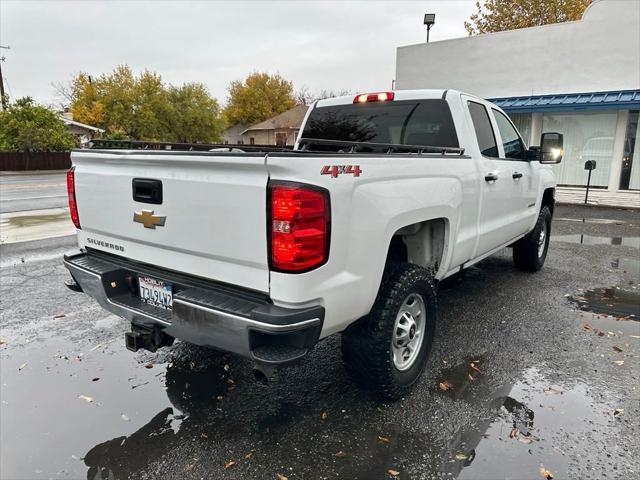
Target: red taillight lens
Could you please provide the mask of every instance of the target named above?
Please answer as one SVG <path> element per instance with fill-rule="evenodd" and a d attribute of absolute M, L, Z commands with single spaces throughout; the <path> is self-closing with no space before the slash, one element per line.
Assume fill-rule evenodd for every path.
<path fill-rule="evenodd" d="M 270 210 L 269 229 L 271 246 L 271 267 L 275 270 L 294 272 L 306 271 L 322 264 L 328 259 L 330 212 L 328 192 L 320 188 L 298 184 L 280 183 L 271 183 L 270 188 Z"/>
<path fill-rule="evenodd" d="M 68 200 L 70 212 L 71 219 L 76 228 L 81 229 L 80 225 L 77 207 L 75 192 L 75 180 L 74 171 L 75 167 L 72 167 L 67 173 L 67 182 Z"/>
<path fill-rule="evenodd" d="M 389 101 L 394 99 L 394 92 L 379 92 L 375 93 L 370 93 L 360 94 L 355 97 L 353 103 L 365 103 L 370 102 Z"/>

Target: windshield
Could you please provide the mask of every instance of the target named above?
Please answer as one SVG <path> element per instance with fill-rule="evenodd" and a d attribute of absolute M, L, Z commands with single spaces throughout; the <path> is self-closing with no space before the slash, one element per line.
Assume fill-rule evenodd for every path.
<path fill-rule="evenodd" d="M 363 142 L 386 143 L 446 147 L 459 147 L 458 140 L 450 110 L 446 101 L 439 99 L 411 100 L 350 104 L 315 108 L 311 112 L 301 137 L 329 140 Z"/>

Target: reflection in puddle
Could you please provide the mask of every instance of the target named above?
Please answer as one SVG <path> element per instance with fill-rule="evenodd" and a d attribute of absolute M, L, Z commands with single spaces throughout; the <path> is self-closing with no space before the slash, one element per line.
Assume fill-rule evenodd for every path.
<path fill-rule="evenodd" d="M 552 467 L 555 478 L 566 478 L 570 467 L 580 468 L 570 464 L 563 446 L 566 435 L 590 437 L 597 434 L 598 427 L 606 426 L 612 417 L 601 413 L 613 410 L 611 405 L 599 404 L 587 394 L 586 386 L 579 383 L 567 389 L 551 385 L 538 369 L 531 368 L 524 372 L 523 379 L 511 387 L 507 386 L 494 391 L 494 415 L 456 433 L 452 438 L 444 454 L 441 469 L 445 474 L 462 479 L 488 479 L 505 478 L 506 471 L 518 478 L 537 478 L 541 461 Z"/>
<path fill-rule="evenodd" d="M 636 236 L 617 236 L 613 237 L 597 236 L 582 234 L 569 234 L 567 235 L 552 235 L 551 239 L 555 241 L 587 245 L 610 245 L 634 247 L 635 248 L 640 248 L 640 237 Z"/>
<path fill-rule="evenodd" d="M 611 219 L 589 218 L 554 218 L 554 221 L 559 221 L 580 223 L 595 224 L 604 224 L 619 225 L 623 225 L 626 223 L 621 220 Z"/>
<path fill-rule="evenodd" d="M 2 233 L 0 236 L 0 243 L 12 243 L 61 236 L 70 235 L 76 231 L 71 221 L 68 209 L 64 208 L 55 208 L 53 209 L 6 213 L 0 214 L 0 229 Z"/>
<path fill-rule="evenodd" d="M 640 294 L 636 291 L 631 291 L 625 290 L 619 287 L 605 287 L 588 290 L 579 296 L 569 297 L 582 310 L 609 315 L 623 319 L 636 320 L 640 320 Z"/>

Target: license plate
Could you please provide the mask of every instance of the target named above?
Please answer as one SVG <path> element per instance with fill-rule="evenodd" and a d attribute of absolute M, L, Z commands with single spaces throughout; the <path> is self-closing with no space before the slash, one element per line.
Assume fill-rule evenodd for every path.
<path fill-rule="evenodd" d="M 139 293 L 141 300 L 151 305 L 171 310 L 173 297 L 173 286 L 165 282 L 148 277 L 139 276 Z"/>

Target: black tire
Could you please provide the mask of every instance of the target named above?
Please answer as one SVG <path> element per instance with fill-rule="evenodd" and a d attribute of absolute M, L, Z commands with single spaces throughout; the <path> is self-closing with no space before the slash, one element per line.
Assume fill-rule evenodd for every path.
<path fill-rule="evenodd" d="M 408 263 L 394 263 L 387 268 L 377 297 L 373 307 L 369 314 L 348 328 L 342 335 L 342 355 L 346 370 L 355 383 L 389 400 L 396 400 L 409 393 L 424 370 L 434 337 L 437 314 L 437 306 L 436 289 L 432 275 L 429 270 Z M 394 362 L 392 342 L 396 325 L 396 318 L 405 301 L 410 298 L 416 298 L 414 294 L 419 295 L 425 307 L 426 316 L 421 333 L 423 337 L 413 362 L 403 370 L 399 370 Z"/>
<path fill-rule="evenodd" d="M 548 250 L 551 231 L 551 214 L 548 206 L 543 206 L 540 211 L 535 227 L 529 234 L 514 244 L 513 249 L 513 259 L 517 268 L 524 271 L 535 272 L 541 269 L 544 264 Z M 544 234 L 544 238 L 540 243 L 542 234 Z"/>

